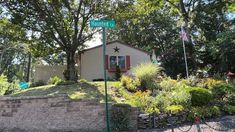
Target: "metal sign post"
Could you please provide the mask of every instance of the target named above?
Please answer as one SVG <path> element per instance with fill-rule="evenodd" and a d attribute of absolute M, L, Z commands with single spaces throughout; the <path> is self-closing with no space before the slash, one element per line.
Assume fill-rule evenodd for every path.
<path fill-rule="evenodd" d="M 107 85 L 106 68 L 106 62 L 105 58 L 106 52 L 106 28 L 115 28 L 116 25 L 114 20 L 90 20 L 90 27 L 94 28 L 98 27 L 102 27 L 102 33 L 103 49 L 103 65 L 104 75 L 105 91 L 105 103 L 106 119 L 106 132 L 110 132 L 110 122 L 109 118 L 108 101 Z"/>

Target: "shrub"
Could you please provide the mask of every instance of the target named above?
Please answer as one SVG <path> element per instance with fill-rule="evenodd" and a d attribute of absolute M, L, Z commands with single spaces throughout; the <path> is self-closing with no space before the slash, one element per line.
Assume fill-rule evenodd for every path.
<path fill-rule="evenodd" d="M 127 90 L 132 91 L 136 91 L 137 89 L 140 85 L 140 81 L 137 79 L 132 79 L 131 77 L 124 75 L 121 77 L 121 83 Z"/>
<path fill-rule="evenodd" d="M 117 64 L 115 74 L 115 80 L 118 80 L 116 81 L 120 80 L 121 76 L 121 70 L 119 66 Z"/>
<path fill-rule="evenodd" d="M 171 95 L 171 92 L 162 91 L 160 92 L 159 93 L 156 97 L 155 99 L 156 105 L 160 110 L 161 111 L 166 111 L 166 108 L 171 105 L 173 105 L 173 101 L 171 97 L 172 93 Z"/>
<path fill-rule="evenodd" d="M 191 94 L 188 92 L 187 92 L 186 88 L 182 87 L 179 87 L 173 91 L 172 92 L 171 97 L 173 104 L 177 105 L 181 105 L 185 107 L 190 107 L 191 105 Z"/>
<path fill-rule="evenodd" d="M 192 107 L 192 108 L 189 114 L 188 115 L 188 119 L 192 121 L 192 119 L 193 121 L 196 115 L 202 118 L 208 118 L 214 116 L 220 116 L 221 114 L 221 112 L 218 106 L 205 107 L 205 106 L 203 107 Z"/>
<path fill-rule="evenodd" d="M 212 99 L 212 95 L 210 91 L 204 88 L 194 87 L 190 88 L 188 88 L 189 92 L 191 95 L 191 102 L 193 106 L 202 106 L 208 104 Z"/>
<path fill-rule="evenodd" d="M 229 114 L 235 114 L 235 106 L 231 105 L 225 105 L 223 108 L 224 111 Z"/>
<path fill-rule="evenodd" d="M 167 107 L 166 106 L 166 111 L 173 114 L 176 114 L 183 111 L 184 109 L 185 108 L 181 105 L 171 105 Z"/>
<path fill-rule="evenodd" d="M 235 105 L 235 94 L 233 94 L 227 97 L 227 99 L 229 104 L 231 105 Z"/>
<path fill-rule="evenodd" d="M 111 120 L 111 126 L 112 130 L 118 132 L 128 130 L 129 126 L 130 126 L 130 122 L 129 115 L 131 111 L 131 106 L 124 104 L 116 104 L 112 106 L 110 116 L 111 114 L 110 122 Z"/>
<path fill-rule="evenodd" d="M 46 84 L 43 80 L 39 80 L 39 81 L 34 82 L 29 86 L 31 87 L 35 87 L 42 86 Z"/>
<path fill-rule="evenodd" d="M 207 88 L 211 89 L 213 86 L 225 83 L 225 82 L 221 80 L 217 80 L 212 78 L 207 78 L 206 80 L 205 78 L 204 87 Z"/>
<path fill-rule="evenodd" d="M 7 80 L 7 77 L 3 75 L 1 75 L 0 78 L 0 95 L 4 95 L 5 93 L 8 89 L 10 85 Z"/>
<path fill-rule="evenodd" d="M 55 76 L 51 77 L 48 81 L 48 84 L 56 84 L 62 81 L 62 79 L 57 76 Z"/>
<path fill-rule="evenodd" d="M 19 81 L 17 80 L 11 83 L 10 84 L 8 88 L 5 92 L 4 95 L 7 95 L 12 94 L 20 90 L 19 83 Z"/>
<path fill-rule="evenodd" d="M 210 108 L 210 110 L 213 116 L 220 116 L 221 114 L 220 108 L 218 106 L 214 106 Z"/>
<path fill-rule="evenodd" d="M 162 68 L 155 64 L 151 63 L 143 63 L 133 68 L 132 71 L 135 77 L 139 79 L 141 83 L 141 86 L 143 90 L 150 89 L 155 89 L 156 87 L 155 88 L 156 84 L 155 86 L 155 80 L 157 76 L 161 70 Z"/>
<path fill-rule="evenodd" d="M 154 98 L 150 96 L 150 92 L 148 91 L 143 92 L 139 91 L 137 91 L 132 97 L 132 103 L 137 107 L 138 107 L 141 112 L 148 112 L 148 109 L 151 108 L 156 107 L 155 104 Z"/>
<path fill-rule="evenodd" d="M 162 80 L 159 85 L 160 85 L 161 89 L 165 91 L 171 91 L 176 88 L 177 82 L 177 81 L 170 78 L 166 78 Z"/>
<path fill-rule="evenodd" d="M 235 87 L 233 85 L 225 83 L 222 83 L 214 85 L 211 89 L 214 97 L 217 99 L 222 99 L 228 95 L 234 93 L 235 93 Z"/>

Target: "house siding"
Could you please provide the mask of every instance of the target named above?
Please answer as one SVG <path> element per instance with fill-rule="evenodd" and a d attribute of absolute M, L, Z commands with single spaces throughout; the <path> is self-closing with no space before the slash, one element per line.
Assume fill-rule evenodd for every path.
<path fill-rule="evenodd" d="M 83 78 L 90 81 L 94 79 L 103 79 L 103 54 L 102 47 L 98 47 L 90 50 L 88 50 L 81 54 L 81 78 Z M 115 43 L 109 44 L 107 45 L 106 50 L 106 55 L 111 56 L 130 56 L 130 67 L 132 67 L 136 66 L 141 63 L 146 62 L 150 62 L 150 56 L 146 53 L 140 50 L 125 45 L 118 42 L 113 42 Z M 107 69 L 107 77 L 111 79 L 114 77 L 114 73 L 110 72 L 109 73 Z M 113 49 L 117 46 L 120 49 L 118 53 L 113 51 L 115 50 Z"/>

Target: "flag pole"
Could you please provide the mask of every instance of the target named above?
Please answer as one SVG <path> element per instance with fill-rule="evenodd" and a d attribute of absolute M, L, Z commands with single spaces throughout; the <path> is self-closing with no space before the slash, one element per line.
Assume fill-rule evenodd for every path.
<path fill-rule="evenodd" d="M 185 65 L 187 80 L 189 76 L 188 69 L 187 60 L 185 48 L 184 37 L 182 36 L 183 47 L 184 55 L 184 56 Z M 181 27 L 181 33 L 184 31 L 182 25 Z"/>

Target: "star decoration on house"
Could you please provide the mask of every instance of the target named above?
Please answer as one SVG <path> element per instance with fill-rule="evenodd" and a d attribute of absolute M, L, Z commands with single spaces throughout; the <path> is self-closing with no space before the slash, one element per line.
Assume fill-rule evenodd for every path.
<path fill-rule="evenodd" d="M 113 47 L 114 51 L 115 52 L 119 53 L 120 48 L 118 48 L 117 45 L 114 49 Z"/>

